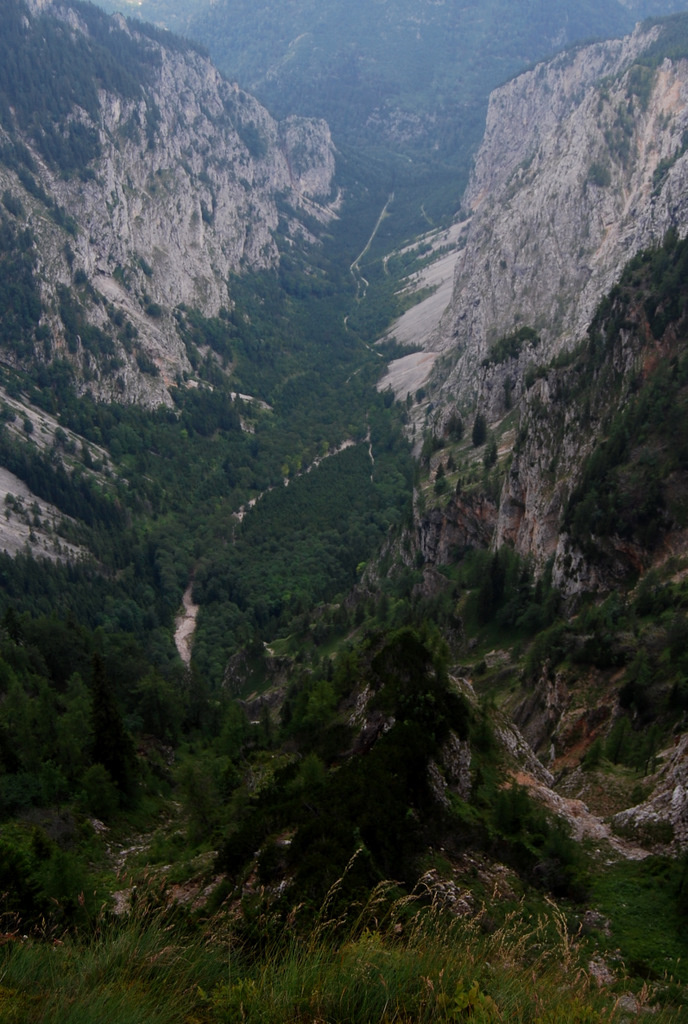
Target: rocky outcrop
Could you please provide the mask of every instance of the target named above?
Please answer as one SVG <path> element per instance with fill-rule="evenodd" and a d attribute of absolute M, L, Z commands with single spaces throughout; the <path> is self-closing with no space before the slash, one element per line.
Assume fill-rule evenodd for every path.
<path fill-rule="evenodd" d="M 455 495 L 445 507 L 432 509 L 417 518 L 417 544 L 425 561 L 431 564 L 446 564 L 454 559 L 457 553 L 474 547 L 487 547 L 491 542 L 497 522 L 497 505 L 482 494 Z"/>
<path fill-rule="evenodd" d="M 617 814 L 613 820 L 614 828 L 621 832 L 629 831 L 643 838 L 650 845 L 666 846 L 672 843 L 680 850 L 688 849 L 688 736 L 683 735 L 673 749 L 667 753 L 664 766 L 652 780 L 653 786 L 652 796 L 643 803 Z"/>
<path fill-rule="evenodd" d="M 514 713 L 514 721 L 532 749 L 545 759 L 550 756 L 554 733 L 569 702 L 569 695 L 565 682 L 559 674 L 552 680 L 546 672 L 532 690 L 520 703 Z"/>
<path fill-rule="evenodd" d="M 100 89 L 96 116 L 75 105 L 60 131 L 76 123 L 98 137 L 98 155 L 80 173 L 67 175 L 44 159 L 31 136 L 18 126 L 11 136 L 27 145 L 36 168 L 35 178 L 44 196 L 32 194 L 15 169 L 0 164 L 0 191 L 21 200 L 41 257 L 37 268 L 45 307 L 54 306 L 57 286 L 88 281 L 102 301 L 89 304 L 88 319 L 101 329 L 108 327 L 107 305 L 119 310 L 137 332 L 139 348 L 159 371 L 143 375 L 132 353 L 117 345 L 116 358 L 122 364 L 114 376 L 91 358 L 88 388 L 101 398 L 146 402 L 170 401 L 166 390 L 175 377 L 192 371 L 170 311 L 182 303 L 212 317 L 232 305 L 231 274 L 275 265 L 280 256 L 276 236 L 313 241 L 311 224 L 327 222 L 335 213 L 330 203 L 334 169 L 334 151 L 326 123 L 294 117 L 278 124 L 257 101 L 223 78 L 204 55 L 185 45 L 165 46 L 116 16 L 109 25 L 115 53 L 119 36 L 146 48 L 148 73 L 137 90 Z M 55 17 L 67 22 L 71 32 L 89 38 L 89 25 L 78 10 L 59 3 L 33 2 L 34 18 Z M 59 318 L 45 314 L 57 354 L 78 361 L 80 355 L 67 350 Z M 46 199 L 62 211 L 61 224 L 47 214 Z M 0 129 L 0 143 L 10 142 L 9 133 Z M 64 220 L 71 218 L 70 231 L 64 231 Z"/>
<path fill-rule="evenodd" d="M 566 504 L 583 461 L 594 445 L 594 437 L 580 430 L 580 410 L 577 405 L 566 401 L 566 374 L 553 371 L 533 385 L 522 405 L 520 441 L 516 446 L 503 484 L 493 541 L 496 548 L 508 543 L 521 554 L 533 556 L 536 565 L 541 567 L 550 559 L 567 552 L 566 538 L 562 533 L 562 523 Z M 579 580 L 580 589 L 596 590 L 598 581 L 590 577 L 596 570 L 582 561 L 580 566 L 570 567 L 566 578 L 578 579 L 580 572 L 585 572 L 585 578 Z"/>

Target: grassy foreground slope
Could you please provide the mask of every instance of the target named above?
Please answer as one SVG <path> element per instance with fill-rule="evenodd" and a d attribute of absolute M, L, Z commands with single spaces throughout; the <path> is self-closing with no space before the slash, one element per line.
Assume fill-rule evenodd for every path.
<path fill-rule="evenodd" d="M 286 932 L 256 955 L 237 949 L 223 925 L 213 921 L 195 938 L 184 938 L 156 913 L 138 912 L 119 928 L 108 930 L 77 946 L 71 939 L 55 944 L 16 939 L 4 970 L 0 992 L 0 1020 L 27 1024 L 108 1021 L 114 1024 L 227 1024 L 234 1022 L 370 1022 L 453 1022 L 467 1020 L 490 1024 L 506 1020 L 520 1024 L 593 1024 L 624 1020 L 625 1001 L 599 988 L 582 964 L 562 915 L 552 907 L 531 918 L 517 912 L 494 931 L 475 921 L 448 920 L 432 905 L 421 908 L 413 897 L 390 902 L 383 889 L 373 894 L 353 926 L 341 932 L 325 913 L 314 932 L 297 941 Z M 651 1018 L 660 1024 L 679 1019 L 661 1010 Z"/>

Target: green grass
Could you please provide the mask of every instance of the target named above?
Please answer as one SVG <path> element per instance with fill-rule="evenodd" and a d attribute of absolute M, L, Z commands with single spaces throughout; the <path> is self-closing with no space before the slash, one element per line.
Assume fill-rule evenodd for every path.
<path fill-rule="evenodd" d="M 85 941 L 69 938 L 51 943 L 34 939 L 18 939 L 3 946 L 0 997 L 0 1022 L 86 1024 L 107 1021 L 111 1024 L 173 1024 L 189 1019 L 198 1000 L 198 985 L 212 986 L 219 983 L 223 966 L 217 952 L 207 950 L 201 942 L 183 944 L 172 938 L 163 918 L 148 920 L 144 914 L 118 925 L 113 923 L 100 935 Z"/>
<path fill-rule="evenodd" d="M 167 914 L 139 908 L 123 921 L 102 923 L 95 936 L 48 941 L 16 935 L 0 949 L 0 1023 L 49 1024 L 212 1024 L 302 1022 L 354 1024 L 471 1021 L 486 1024 L 503 1021 L 513 1024 L 591 1024 L 620 1021 L 616 994 L 595 984 L 586 970 L 583 948 L 567 929 L 564 914 L 551 907 L 542 915 L 530 915 L 521 907 L 499 927 L 486 927 L 484 914 L 471 919 L 450 917 L 422 891 L 395 900 L 392 885 L 378 886 L 365 907 L 352 910 L 350 924 L 328 919 L 328 899 L 315 926 L 303 936 L 291 925 L 272 931 L 280 938 L 252 949 L 237 949 L 228 914 L 205 923 L 202 930 L 175 926 Z M 656 1024 L 682 1020 L 679 1010 L 664 1009 L 652 1016 Z"/>
<path fill-rule="evenodd" d="M 664 857 L 651 857 L 640 862 L 626 861 L 611 866 L 594 878 L 592 887 L 595 906 L 611 921 L 611 945 L 618 947 L 630 973 L 673 990 L 676 984 L 688 984 L 688 918 L 680 906 L 679 889 L 683 867 L 680 863 Z"/>

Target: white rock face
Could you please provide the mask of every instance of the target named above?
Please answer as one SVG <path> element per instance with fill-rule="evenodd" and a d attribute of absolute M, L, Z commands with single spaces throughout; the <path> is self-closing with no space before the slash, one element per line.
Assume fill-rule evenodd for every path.
<path fill-rule="evenodd" d="M 688 736 L 683 735 L 671 751 L 666 752 L 664 765 L 652 780 L 654 784 L 652 796 L 645 802 L 620 813 L 614 817 L 614 825 L 620 829 L 631 829 L 652 834 L 658 825 L 670 824 L 673 835 L 671 839 L 665 833 L 661 833 L 658 842 L 663 845 L 672 842 L 677 849 L 685 850 L 688 846 Z"/>
<path fill-rule="evenodd" d="M 589 46 L 542 64 L 496 91 L 491 97 L 485 135 L 463 206 L 471 218 L 464 247 L 457 260 L 452 301 L 431 347 L 450 353 L 455 365 L 442 382 L 443 393 L 470 403 L 481 391 L 481 361 L 495 340 L 524 325 L 535 328 L 542 338 L 536 360 L 541 363 L 581 338 L 601 296 L 615 283 L 624 265 L 636 251 L 658 242 L 672 225 L 683 237 L 688 229 L 688 159 L 682 135 L 688 126 L 688 63 L 665 61 L 657 70 L 638 66 L 637 59 L 656 38 L 657 28 L 646 32 L 639 29 L 628 39 Z"/>
<path fill-rule="evenodd" d="M 83 175 L 64 179 L 34 152 L 40 186 L 79 224 L 76 238 L 66 238 L 72 251 L 71 268 L 65 257 L 65 235 L 45 214 L 45 207 L 22 188 L 15 175 L 0 165 L 0 189 L 20 195 L 38 242 L 44 298 L 51 299 L 56 283 L 71 285 L 75 271 L 84 271 L 98 293 L 126 314 L 138 331 L 140 346 L 159 368 L 160 377 L 142 376 L 130 355 L 117 352 L 126 361 L 117 385 L 96 371 L 88 388 L 101 396 L 148 402 L 169 401 L 166 388 L 177 373 L 190 370 L 183 345 L 167 311 L 182 303 L 212 317 L 233 303 L 228 279 L 232 273 L 272 266 L 280 259 L 274 233 L 279 229 L 290 237 L 311 237 L 299 218 L 303 213 L 324 223 L 335 215 L 330 196 L 335 166 L 333 146 L 326 123 L 294 117 L 279 125 L 258 102 L 221 77 L 209 60 L 194 51 L 168 48 L 137 34 L 150 51 L 152 72 L 138 99 L 126 100 L 116 93 L 101 91 L 99 115 L 94 119 L 77 107 L 70 116 L 98 132 L 100 155 Z M 33 10 L 63 18 L 74 32 L 88 33 L 88 28 L 72 9 L 46 0 L 33 0 Z M 112 31 L 134 32 L 120 16 L 112 19 Z M 62 348 L 58 318 L 52 324 L 57 352 Z M 106 320 L 96 309 L 91 316 L 100 327 Z M 153 303 L 163 308 L 153 316 L 147 313 Z M 280 203 L 287 208 L 280 224 Z"/>
<path fill-rule="evenodd" d="M 565 513 L 587 455 L 593 449 L 612 400 L 623 405 L 635 373 L 657 354 L 642 306 L 628 315 L 633 322 L 607 354 L 618 392 L 594 389 L 586 411 L 576 399 L 576 374 L 564 368 L 543 372 L 526 390 L 524 383 L 530 365 L 547 366 L 552 356 L 581 340 L 601 297 L 617 282 L 625 265 L 637 251 L 660 242 L 670 227 L 682 237 L 688 233 L 688 62 L 642 63 L 642 55 L 657 37 L 655 28 L 649 34 L 638 30 L 628 39 L 586 47 L 542 65 L 512 81 L 492 95 L 485 137 L 464 203 L 468 216 L 464 247 L 458 256 L 452 301 L 430 346 L 440 355 L 435 364 L 434 428 L 438 435 L 457 404 L 465 418 L 475 404 L 492 424 L 502 419 L 510 405 L 518 406 L 519 425 L 499 501 L 487 514 L 475 517 L 476 501 L 454 496 L 442 510 L 432 510 L 419 522 L 419 546 L 430 564 L 446 560 L 452 545 L 512 546 L 541 570 L 553 558 L 553 582 L 569 597 L 608 590 L 649 565 L 650 554 L 628 539 L 613 537 L 604 540 L 604 565 L 584 556 L 565 532 Z M 524 342 L 518 358 L 484 364 L 493 342 L 523 326 L 534 328 L 541 340 Z"/>
<path fill-rule="evenodd" d="M 335 159 L 325 124 L 303 121 L 280 126 L 256 102 L 222 79 L 209 62 L 201 58 L 162 51 L 162 64 L 155 90 L 144 100 L 127 105 L 108 93 L 101 96 L 100 138 L 103 150 L 94 181 L 55 183 L 55 189 L 66 208 L 76 213 L 89 232 L 80 254 L 88 271 L 109 276 L 117 266 L 128 268 L 141 256 L 153 270 L 147 290 L 155 300 L 168 306 L 185 302 L 213 315 L 229 298 L 226 282 L 229 274 L 245 266 L 255 269 L 272 265 L 279 258 L 273 234 L 279 223 L 275 197 L 283 192 L 297 208 L 328 196 Z M 152 147 L 146 144 L 145 127 L 151 108 L 161 112 Z M 290 152 L 299 146 L 305 150 L 304 170 L 294 178 L 290 169 Z M 258 136 L 253 156 L 241 138 L 242 125 Z"/>

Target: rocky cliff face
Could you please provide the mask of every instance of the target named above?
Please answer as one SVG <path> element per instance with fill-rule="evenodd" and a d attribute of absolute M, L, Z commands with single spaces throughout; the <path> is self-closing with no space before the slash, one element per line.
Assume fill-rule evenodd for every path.
<path fill-rule="evenodd" d="M 683 235 L 688 227 L 688 162 L 684 133 L 688 125 L 688 62 L 665 60 L 655 67 L 649 56 L 661 30 L 639 28 L 631 37 L 572 51 L 513 80 L 491 96 L 485 135 L 463 206 L 471 220 L 464 247 L 457 260 L 453 298 L 433 344 L 450 355 L 454 367 L 442 375 L 441 391 L 448 400 L 458 395 L 464 405 L 479 400 L 493 419 L 504 411 L 498 369 L 485 369 L 481 363 L 496 340 L 524 324 L 535 329 L 541 340 L 536 359 L 540 363 L 579 340 L 600 298 L 618 278 L 622 267 L 636 251 L 659 241 L 672 225 Z M 519 395 L 525 365 L 515 373 L 513 398 Z"/>
<path fill-rule="evenodd" d="M 688 396 L 687 320 L 688 223 L 688 61 L 666 58 L 659 27 L 622 41 L 587 47 L 533 70 L 493 94 L 485 137 L 465 201 L 466 241 L 457 261 L 453 298 L 435 339 L 435 384 L 425 416 L 435 435 L 422 444 L 428 471 L 425 510 L 416 516 L 416 540 L 429 582 L 437 565 L 456 563 L 464 546 L 515 549 L 562 597 L 551 645 L 541 633 L 528 652 L 542 651 L 519 676 L 492 674 L 490 686 L 510 685 L 511 710 L 526 740 L 556 773 L 558 796 L 522 776 L 520 781 L 570 822 L 576 835 L 608 841 L 623 857 L 643 857 L 647 850 L 686 849 L 686 762 L 685 716 L 671 667 L 670 623 L 683 622 L 680 591 L 688 550 L 688 446 L 684 444 Z M 648 779 L 644 793 L 616 791 L 600 759 L 622 757 L 610 742 L 626 728 Z M 488 421 L 485 443 L 465 436 L 477 411 Z M 643 747 L 651 727 L 667 732 L 661 748 Z M 650 602 L 654 578 L 667 582 L 663 601 Z M 614 830 L 588 814 L 581 798 L 610 819 Z"/>
<path fill-rule="evenodd" d="M 679 370 L 685 357 L 683 317 L 677 302 L 678 321 L 669 319 L 661 333 L 656 319 L 650 324 L 647 316 L 655 301 L 647 290 L 667 252 L 684 251 L 668 243 L 650 263 L 656 269 L 644 272 L 628 270 L 596 315 L 584 345 L 562 365 L 551 365 L 532 374 L 523 383 L 524 392 L 517 409 L 518 427 L 513 445 L 502 445 L 501 488 L 497 502 L 486 497 L 479 485 L 418 517 L 418 546 L 431 565 L 451 562 L 457 549 L 508 545 L 542 570 L 550 561 L 554 585 L 571 601 L 582 595 L 608 592 L 650 567 L 654 561 L 686 550 L 685 514 L 686 460 L 681 453 L 681 430 L 672 420 L 681 418 L 686 394 Z M 515 374 L 518 359 L 506 361 Z M 502 435 L 506 442 L 514 435 L 509 430 Z"/>
<path fill-rule="evenodd" d="M 688 234 L 688 61 L 663 58 L 661 28 L 655 27 L 622 40 L 582 48 L 536 68 L 493 93 L 485 136 L 463 206 L 471 219 L 457 263 L 453 296 L 434 343 L 444 356 L 435 363 L 434 433 L 445 436 L 450 413 L 481 411 L 500 438 L 503 484 L 496 508 L 475 527 L 480 490 L 454 498 L 418 520 L 419 546 L 429 563 L 447 561 L 452 546 L 510 546 L 542 567 L 552 559 L 555 584 L 568 596 L 606 591 L 648 566 L 656 554 L 644 531 L 599 529 L 590 515 L 589 544 L 570 536 L 571 503 L 589 457 L 601 444 L 612 419 L 662 360 L 678 356 L 681 330 L 648 323 L 653 309 L 646 283 L 612 300 L 596 327 L 602 352 L 593 369 L 564 355 L 584 339 L 602 295 L 607 295 L 634 254 L 660 243 L 671 228 L 679 238 Z M 666 480 L 654 520 L 657 533 L 682 545 L 681 515 L 670 514 L 672 485 Z M 618 487 L 630 495 L 642 470 L 629 470 Z M 515 432 L 501 426 L 507 414 L 517 425 Z"/>
<path fill-rule="evenodd" d="M 311 225 L 330 220 L 335 155 L 326 124 L 294 117 L 279 125 L 255 100 L 221 77 L 210 61 L 191 48 L 167 45 L 138 31 L 119 16 L 109 26 L 115 52 L 120 39 L 132 39 L 145 48 L 150 72 L 134 97 L 101 87 L 96 116 L 75 105 L 58 130 L 65 134 L 74 123 L 98 136 L 98 155 L 77 174 L 66 176 L 44 159 L 29 134 L 20 130 L 0 131 L 0 142 L 20 141 L 28 147 L 35 167 L 34 176 L 44 196 L 31 194 L 15 169 L 0 165 L 0 190 L 20 200 L 36 241 L 41 292 L 56 353 L 72 358 L 81 354 L 68 352 L 60 319 L 47 313 L 59 284 L 71 286 L 76 275 L 88 281 L 102 301 L 89 304 L 88 320 L 105 330 L 108 304 L 121 312 L 137 331 L 139 348 L 160 373 L 142 375 L 132 355 L 118 346 L 117 357 L 123 364 L 114 377 L 92 361 L 89 388 L 99 396 L 155 403 L 168 400 L 166 386 L 178 375 L 191 369 L 169 311 L 182 303 L 213 317 L 233 303 L 228 279 L 232 273 L 272 266 L 279 260 L 277 232 L 289 240 L 312 240 Z M 79 11 L 60 3 L 33 0 L 26 33 L 36 31 L 42 18 L 60 18 L 74 36 L 89 37 L 89 26 Z M 71 234 L 46 213 L 46 196 L 71 219 Z"/>
<path fill-rule="evenodd" d="M 431 565 L 449 563 L 461 552 L 472 548 L 489 546 L 494 536 L 498 518 L 498 506 L 483 494 L 454 497 L 444 509 L 431 509 L 418 519 L 417 534 L 417 543 L 425 562 Z"/>
<path fill-rule="evenodd" d="M 658 834 L 665 842 L 674 840 L 679 849 L 686 849 L 688 845 L 688 736 L 684 735 L 677 739 L 675 748 L 664 752 L 664 763 L 661 770 L 651 780 L 655 788 L 650 799 L 617 814 L 614 818 L 614 825 L 621 832 L 628 830 L 633 834 L 648 835 L 654 839 Z"/>

